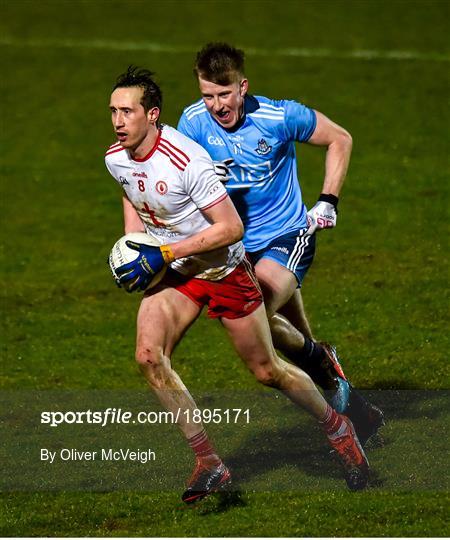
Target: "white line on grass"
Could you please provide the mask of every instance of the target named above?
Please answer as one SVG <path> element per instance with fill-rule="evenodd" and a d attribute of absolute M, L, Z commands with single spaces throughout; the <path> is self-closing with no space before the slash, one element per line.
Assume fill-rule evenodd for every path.
<path fill-rule="evenodd" d="M 265 56 L 288 57 L 343 59 L 378 60 L 391 60 L 400 61 L 404 60 L 425 61 L 437 61 L 450 62 L 450 54 L 431 52 L 422 52 L 411 50 L 379 50 L 359 49 L 347 51 L 339 51 L 321 48 L 294 48 L 266 49 L 250 47 L 244 47 L 247 54 L 251 56 Z M 13 38 L 3 37 L 0 40 L 0 45 L 17 47 L 70 48 L 81 48 L 126 51 L 145 51 L 171 54 L 196 53 L 199 48 L 186 45 L 173 45 L 150 42 L 128 42 L 108 40 L 72 40 L 68 39 L 62 40 L 21 40 Z"/>

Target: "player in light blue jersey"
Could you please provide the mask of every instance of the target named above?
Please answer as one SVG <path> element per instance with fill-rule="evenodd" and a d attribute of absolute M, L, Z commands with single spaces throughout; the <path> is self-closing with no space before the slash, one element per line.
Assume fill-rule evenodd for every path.
<path fill-rule="evenodd" d="M 307 225 L 307 213 L 302 197 L 297 178 L 295 145 L 294 140 L 308 141 L 316 126 L 316 115 L 313 110 L 292 101 L 276 101 L 258 96 L 247 96 L 244 103 L 245 120 L 236 131 L 228 132 L 210 115 L 203 100 L 186 109 L 179 123 L 179 128 L 187 135 L 194 139 L 210 152 L 214 160 L 228 162 L 229 179 L 226 186 L 243 220 L 245 227 L 244 243 L 248 252 L 253 253 L 265 248 L 278 236 L 281 230 L 285 233 L 296 232 L 300 228 L 305 229 Z"/>
<path fill-rule="evenodd" d="M 255 267 L 256 274 L 263 290 L 274 344 L 284 355 L 307 372 L 328 394 L 332 406 L 350 417 L 363 444 L 383 424 L 383 414 L 354 389 L 344 375 L 334 347 L 314 340 L 303 306 L 300 287 L 314 256 L 316 231 L 336 226 L 338 198 L 347 172 L 352 146 L 352 139 L 348 132 L 321 113 L 295 101 L 270 99 L 248 94 L 248 82 L 244 74 L 244 52 L 224 43 L 210 43 L 197 54 L 194 72 L 198 79 L 202 99 L 185 109 L 179 121 L 178 129 L 204 147 L 212 157 L 244 224 L 244 245 Z M 296 142 L 326 147 L 325 175 L 321 194 L 315 206 L 307 213 L 297 175 Z"/>

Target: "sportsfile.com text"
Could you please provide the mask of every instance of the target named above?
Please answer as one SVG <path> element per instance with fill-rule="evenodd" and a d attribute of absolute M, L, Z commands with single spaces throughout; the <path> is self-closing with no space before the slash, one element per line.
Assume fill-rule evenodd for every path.
<path fill-rule="evenodd" d="M 87 411 L 41 411 L 40 424 L 47 424 L 51 427 L 56 427 L 62 424 L 96 424 L 103 427 L 109 424 L 176 424 L 183 416 L 186 421 L 196 423 L 212 423 L 216 424 L 223 423 L 231 424 L 244 423 L 250 423 L 250 409 L 233 408 L 222 409 L 218 408 L 210 409 L 203 409 L 185 410 L 179 409 L 175 412 L 163 411 L 141 411 L 136 413 L 118 408 L 109 408 L 99 411 L 85 410 Z"/>

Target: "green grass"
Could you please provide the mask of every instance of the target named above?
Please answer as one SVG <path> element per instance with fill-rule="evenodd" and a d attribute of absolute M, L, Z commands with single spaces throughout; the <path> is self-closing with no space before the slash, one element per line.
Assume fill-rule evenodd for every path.
<path fill-rule="evenodd" d="M 276 495 L 268 493 L 248 493 L 230 500 L 214 498 L 193 509 L 182 506 L 175 494 L 164 493 L 157 496 L 133 493 L 93 494 L 37 494 L 5 496 L 3 518 L 8 520 L 8 527 L 3 530 L 5 535 L 30 535 L 45 536 L 49 535 L 68 536 L 76 534 L 80 536 L 169 536 L 206 537 L 210 536 L 241 537 L 298 537 L 331 536 L 370 537 L 397 536 L 424 537 L 443 536 L 447 516 L 448 500 L 440 494 L 393 494 L 389 492 L 369 493 L 363 497 L 353 494 L 325 491 L 320 493 L 290 492 Z"/>
<path fill-rule="evenodd" d="M 297 429 L 290 408 L 265 420 L 260 415 L 246 432 L 240 425 L 211 427 L 215 439 L 243 477 L 239 493 L 211 499 L 193 510 L 181 506 L 178 489 L 94 492 L 13 491 L 2 494 L 1 533 L 14 536 L 448 536 L 448 485 L 439 479 L 446 469 L 445 409 L 434 406 L 435 390 L 448 390 L 448 127 L 449 3 L 433 1 L 173 2 L 102 1 L 40 2 L 11 0 L 1 3 L 0 44 L 2 50 L 1 183 L 2 366 L 1 389 L 36 399 L 35 391 L 80 391 L 79 410 L 101 390 L 143 392 L 146 387 L 133 361 L 135 315 L 139 299 L 114 288 L 105 261 L 110 247 L 122 232 L 119 192 L 103 165 L 103 152 L 113 140 L 108 111 L 109 90 L 116 76 L 132 62 L 155 70 L 164 92 L 163 121 L 175 125 L 182 109 L 198 97 L 191 71 L 195 51 L 209 40 L 229 40 L 248 50 L 247 63 L 251 92 L 277 98 L 290 97 L 320 110 L 352 132 L 354 143 L 352 162 L 341 200 L 337 229 L 320 235 L 316 259 L 302 290 L 315 334 L 336 344 L 355 385 L 370 389 L 417 389 L 411 394 L 400 392 L 398 408 L 387 393 L 373 394 L 385 404 L 391 422 L 385 427 L 386 447 L 374 449 L 368 454 L 376 474 L 369 491 L 358 494 L 346 493 L 317 433 L 308 422 Z M 259 388 L 233 351 L 219 325 L 202 317 L 190 330 L 174 354 L 174 367 L 196 395 L 244 392 L 250 396 Z M 321 190 L 323 151 L 305 146 L 298 150 L 304 198 L 311 206 Z M 7 427 L 17 451 L 16 462 L 34 440 L 19 430 L 22 425 L 34 426 L 41 438 L 46 436 L 33 422 L 12 416 Z M 183 483 L 191 465 L 187 451 L 176 466 L 161 464 L 161 475 Z M 175 427 L 159 445 L 163 455 L 183 446 Z M 257 448 L 273 467 L 253 468 L 245 460 Z M 278 51 L 291 48 L 311 50 L 305 57 L 287 56 Z M 376 51 L 373 60 L 352 57 L 354 51 Z M 387 59 L 391 51 L 407 52 L 409 59 Z"/>

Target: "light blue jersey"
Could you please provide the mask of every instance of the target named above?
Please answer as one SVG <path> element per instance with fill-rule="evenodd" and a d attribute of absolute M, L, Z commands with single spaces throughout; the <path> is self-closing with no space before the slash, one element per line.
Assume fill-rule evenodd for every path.
<path fill-rule="evenodd" d="M 243 241 L 247 251 L 252 252 L 262 249 L 277 237 L 306 227 L 306 208 L 303 202 L 297 175 L 295 141 L 304 142 L 310 138 L 316 126 L 316 116 L 314 110 L 294 101 L 282 100 L 278 101 L 259 96 L 246 96 L 244 105 L 245 117 L 236 127 L 230 130 L 223 129 L 212 117 L 201 99 L 184 110 L 178 125 L 178 130 L 197 142 L 207 150 L 214 161 L 234 160 L 230 167 L 231 178 L 226 187 L 243 221 L 245 232 Z"/>

